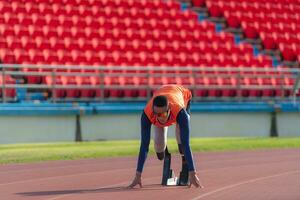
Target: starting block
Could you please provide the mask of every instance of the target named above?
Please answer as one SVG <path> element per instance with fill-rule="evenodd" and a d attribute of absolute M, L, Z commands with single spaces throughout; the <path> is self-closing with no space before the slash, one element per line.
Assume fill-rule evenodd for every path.
<path fill-rule="evenodd" d="M 183 186 L 185 186 L 189 184 L 188 175 L 188 166 L 183 156 L 182 159 L 182 169 L 179 176 L 178 185 Z"/>
<path fill-rule="evenodd" d="M 165 154 L 163 167 L 162 182 L 161 184 L 165 186 L 187 186 L 188 184 L 188 169 L 185 160 L 183 160 L 182 166 L 182 170 L 180 173 L 179 178 L 175 176 L 175 174 L 173 170 L 171 168 L 171 154 L 169 153 L 167 148 L 166 147 Z"/>

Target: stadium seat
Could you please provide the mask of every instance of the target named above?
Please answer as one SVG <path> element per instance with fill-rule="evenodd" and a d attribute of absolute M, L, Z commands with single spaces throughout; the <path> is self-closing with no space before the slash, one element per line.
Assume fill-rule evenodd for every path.
<path fill-rule="evenodd" d="M 16 94 L 16 90 L 13 88 L 7 88 L 3 91 L 4 90 L 0 90 L 0 96 L 3 98 L 7 98 L 11 99 L 15 98 Z M 0 78 L 0 84 L 4 84 L 2 83 L 9 84 L 16 84 L 16 81 L 10 76 L 8 75 L 4 77 L 4 80 L 2 76 Z"/>
<path fill-rule="evenodd" d="M 49 89 L 50 95 L 53 98 L 65 98 L 66 96 L 66 90 L 64 89 L 58 88 L 60 89 L 56 88 L 53 88 L 54 89 Z M 43 80 L 45 84 L 49 85 L 48 86 L 52 88 L 53 87 L 53 77 L 51 76 L 45 76 Z M 62 86 L 62 81 L 60 77 L 55 77 L 55 83 L 60 86 L 61 84 Z"/>

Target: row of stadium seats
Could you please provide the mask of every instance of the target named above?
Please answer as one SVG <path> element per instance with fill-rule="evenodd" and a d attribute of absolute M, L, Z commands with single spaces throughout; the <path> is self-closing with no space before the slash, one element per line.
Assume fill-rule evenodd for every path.
<path fill-rule="evenodd" d="M 133 7 L 142 9 L 145 8 L 151 9 L 160 8 L 179 8 L 179 4 L 175 3 L 171 1 L 167 2 L 167 5 L 160 0 L 150 0 L 152 1 L 144 0 L 101 0 L 102 1 L 96 0 L 53 0 L 15 0 L 11 2 L 12 4 L 11 8 L 3 2 L 0 3 L 0 10 L 4 8 L 10 11 L 24 11 L 22 8 L 25 8 L 25 11 L 29 12 L 31 11 L 32 7 L 37 7 L 41 10 L 38 11 L 44 11 L 43 8 L 46 7 L 50 7 L 52 10 L 52 12 L 56 12 L 60 11 L 63 12 L 69 6 L 75 6 L 83 9 L 87 8 L 88 9 L 93 6 L 106 7 L 108 6 L 113 7 L 123 7 L 128 8 Z M 68 14 L 67 12 L 63 14 Z"/>
<path fill-rule="evenodd" d="M 185 20 L 193 20 L 197 19 L 197 14 L 191 11 L 187 11 L 183 13 L 173 12 L 159 12 L 164 14 L 159 15 L 158 12 L 151 12 L 148 14 L 143 10 L 134 10 L 134 12 L 131 10 L 125 10 L 125 8 L 121 17 L 117 14 L 111 14 L 107 16 L 106 12 L 99 12 L 99 15 L 95 16 L 89 15 L 84 16 L 80 15 L 75 15 L 71 16 L 67 15 L 56 15 L 37 13 L 32 13 L 28 14 L 22 13 L 14 14 L 6 12 L 2 13 L 3 17 L 0 22 L 28 25 L 32 24 L 39 25 L 44 23 L 52 25 L 60 25 L 58 24 L 64 25 L 68 24 L 69 25 L 77 25 L 81 26 L 94 24 L 97 25 L 97 23 L 103 23 L 103 18 L 105 18 L 105 21 L 112 21 L 117 20 L 121 22 L 124 21 L 121 19 L 128 19 L 132 18 L 141 19 L 154 19 L 158 20 L 162 19 L 167 20 L 172 20 L 176 19 Z"/>
<path fill-rule="evenodd" d="M 212 66 L 216 67 L 219 66 L 230 67 L 235 66 L 240 67 L 244 66 L 253 67 L 264 67 L 268 68 L 272 65 L 272 61 L 269 57 L 261 55 L 255 58 L 250 54 L 246 54 L 243 56 L 233 53 L 229 55 L 222 54 L 216 55 L 213 53 L 205 53 L 202 55 L 194 54 L 188 55 L 182 52 L 176 55 L 170 52 L 162 55 L 160 52 L 154 52 L 150 54 L 143 52 L 138 53 L 128 52 L 125 55 L 116 51 L 111 54 L 106 54 L 103 52 L 99 52 L 99 54 L 94 55 L 90 52 L 86 52 L 86 54 L 78 54 L 78 52 L 57 52 L 62 54 L 60 55 L 46 53 L 46 50 L 44 54 L 36 52 L 32 54 L 22 54 L 16 51 L 11 54 L 5 54 L 2 56 L 2 60 L 7 63 L 21 62 L 24 64 L 37 64 L 44 65 L 42 64 L 61 65 L 76 65 L 83 66 L 82 72 L 84 72 L 84 66 L 87 65 L 100 66 L 98 65 L 107 66 L 182 66 L 200 66 L 198 67 Z M 24 66 L 23 71 L 27 68 Z"/>
<path fill-rule="evenodd" d="M 81 99 L 104 98 L 134 98 L 139 97 L 143 98 L 147 97 L 147 90 L 139 89 L 104 89 L 103 92 L 99 89 L 57 89 L 51 93 L 52 97 L 60 99 L 76 99 L 81 98 Z M 265 98 L 280 97 L 282 96 L 287 97 L 291 96 L 291 90 L 272 89 L 268 90 L 256 89 L 252 90 L 246 89 L 241 90 L 241 94 L 239 95 L 236 89 L 223 90 L 219 89 L 196 89 L 194 93 L 194 97 L 205 98 L 217 98 L 215 97 L 230 98 L 236 97 L 238 96 L 248 98 Z"/>
<path fill-rule="evenodd" d="M 67 27 L 77 30 L 76 29 L 84 28 L 83 32 L 92 31 L 99 32 L 90 28 L 100 28 L 98 27 L 107 28 L 113 28 L 116 26 L 124 28 L 132 29 L 133 31 L 137 31 L 141 29 L 145 29 L 146 30 L 150 29 L 177 28 L 185 30 L 195 29 L 197 30 L 202 28 L 195 19 L 182 19 L 185 21 L 169 19 L 165 19 L 161 21 L 157 21 L 160 19 L 155 19 L 151 18 L 148 22 L 141 18 L 138 18 L 134 20 L 130 18 L 119 19 L 117 18 L 110 18 L 109 20 L 105 20 L 105 17 L 101 17 L 94 19 L 87 18 L 83 19 L 78 18 L 60 20 L 56 17 L 51 17 L 49 21 L 48 21 L 42 16 L 35 21 L 30 18 L 24 18 L 19 21 L 15 18 L 10 18 L 6 20 L 4 18 L 0 18 L 1 33 L 3 34 L 5 29 L 11 35 L 19 35 L 20 31 L 27 32 L 31 34 L 35 31 L 41 31 L 46 34 L 49 31 L 53 31 L 57 29 L 63 29 L 63 31 L 68 31 L 62 28 Z M 31 25 L 38 26 L 33 28 Z M 5 26 L 6 24 L 10 24 L 10 26 Z M 57 27 L 61 25 L 63 27 Z"/>
<path fill-rule="evenodd" d="M 62 4 L 39 4 L 27 2 L 25 4 L 21 3 L 13 2 L 12 4 L 3 2 L 0 2 L 0 10 L 2 13 L 6 13 L 29 14 L 37 14 L 44 13 L 45 15 L 49 14 L 52 15 L 79 16 L 83 17 L 90 16 L 96 17 L 100 16 L 113 17 L 113 16 L 120 17 L 131 16 L 138 17 L 136 16 L 147 17 L 151 16 L 156 17 L 174 17 L 181 14 L 175 11 L 180 9 L 180 5 L 176 3 L 164 3 L 160 2 L 157 6 L 153 4 L 151 6 L 151 1 L 147 1 L 145 5 L 140 4 L 139 1 L 133 2 L 133 5 L 129 5 L 123 0 L 121 5 L 117 6 L 113 5 L 114 1 L 109 1 L 113 4 L 101 5 L 102 1 L 98 1 L 97 4 L 86 7 L 79 5 L 73 5 L 72 3 L 64 5 Z"/>
<path fill-rule="evenodd" d="M 90 89 L 55 89 L 54 92 L 57 98 L 96 98 L 103 97 L 107 98 L 110 97 L 114 98 L 131 97 L 146 97 L 147 93 L 146 89 L 137 89 L 138 86 L 150 86 L 155 87 L 164 84 L 174 84 L 193 85 L 195 84 L 199 87 L 205 87 L 200 89 L 196 89 L 194 95 L 197 97 L 233 97 L 238 95 L 237 90 L 235 89 L 213 89 L 210 87 L 214 86 L 215 88 L 226 85 L 228 86 L 237 87 L 238 82 L 242 86 L 256 85 L 261 86 L 266 86 L 266 85 L 279 87 L 282 83 L 283 80 L 286 85 L 293 85 L 293 80 L 288 78 L 282 79 L 284 80 L 273 78 L 240 78 L 242 79 L 234 78 L 211 78 L 205 77 L 193 79 L 192 77 L 186 78 L 172 77 L 168 78 L 154 77 L 149 78 L 149 80 L 146 78 L 129 77 L 125 78 L 115 77 L 106 77 L 103 81 L 107 89 L 88 88 Z M 59 85 L 72 87 L 72 85 L 82 86 L 86 85 L 95 87 L 99 86 L 100 78 L 94 77 L 57 77 L 56 82 Z M 280 89 L 242 89 L 242 96 L 261 97 L 269 97 L 286 95 L 287 96 L 291 95 L 291 90 L 284 90 Z M 109 87 L 117 85 L 122 86 L 131 86 L 132 88 L 117 90 Z M 44 79 L 45 83 L 51 86 L 52 82 L 52 77 L 49 76 Z"/>
<path fill-rule="evenodd" d="M 4 37 L 20 37 L 25 36 L 33 38 L 39 37 L 43 37 L 47 38 L 52 37 L 59 39 L 60 38 L 70 37 L 74 40 L 77 38 L 84 38 L 89 39 L 98 38 L 103 39 L 110 38 L 119 39 L 117 38 L 136 39 L 156 39 L 161 38 L 162 40 L 167 39 L 171 41 L 174 40 L 193 40 L 196 42 L 200 38 L 207 39 L 205 38 L 211 39 L 213 36 L 216 39 L 220 38 L 213 33 L 215 28 L 214 24 L 204 22 L 200 24 L 194 24 L 193 27 L 194 32 L 190 32 L 190 27 L 183 28 L 183 24 L 179 23 L 176 25 L 167 27 L 155 25 L 153 25 L 157 27 L 152 27 L 152 25 L 148 25 L 144 24 L 142 28 L 128 28 L 118 25 L 117 29 L 114 24 L 109 24 L 108 27 L 101 27 L 99 24 L 99 28 L 95 29 L 88 27 L 83 29 L 79 27 L 67 27 L 58 26 L 50 27 L 46 26 L 39 28 L 32 26 L 18 26 L 0 25 L 0 34 Z M 227 33 L 222 33 L 220 37 L 227 37 L 230 39 L 234 37 Z M 179 27 L 180 31 L 174 33 Z M 123 28 L 126 28 L 124 31 Z"/>
<path fill-rule="evenodd" d="M 214 40 L 213 42 L 209 43 L 205 41 L 192 41 L 188 40 L 184 43 L 179 40 L 174 40 L 171 42 L 167 40 L 162 40 L 158 42 L 154 39 L 147 38 L 146 40 L 136 39 L 130 40 L 122 38 L 115 40 L 111 39 L 111 38 L 100 41 L 94 38 L 91 41 L 84 38 L 80 38 L 77 40 L 73 40 L 70 38 L 65 38 L 63 41 L 53 37 L 46 39 L 47 38 L 38 37 L 34 39 L 25 36 L 21 38 L 8 37 L 5 39 L 0 39 L 0 49 L 14 49 L 11 51 L 24 51 L 30 54 L 30 50 L 41 49 L 45 51 L 58 50 L 69 51 L 73 50 L 75 51 L 80 50 L 93 51 L 97 52 L 101 51 L 118 51 L 123 52 L 132 51 L 143 52 L 141 51 L 152 52 L 178 52 L 189 53 L 193 52 L 198 53 L 208 53 L 213 52 L 223 54 L 237 53 L 242 55 L 242 53 L 247 54 L 253 54 L 253 49 L 251 45 L 244 43 L 237 45 L 232 44 L 232 42 L 213 37 L 206 38 L 206 36 L 201 39 L 206 40 Z"/>
<path fill-rule="evenodd" d="M 210 76 L 213 75 L 217 75 L 217 72 L 201 72 L 201 74 L 194 74 L 194 77 L 191 72 L 190 76 L 186 77 L 189 74 L 180 74 L 185 76 L 183 77 L 165 77 L 155 76 L 147 78 L 144 74 L 137 74 L 137 76 L 119 77 L 121 76 L 110 74 L 112 75 L 100 79 L 101 73 L 98 78 L 98 76 L 84 76 L 86 77 L 78 76 L 60 76 L 56 77 L 56 83 L 63 85 L 91 85 L 96 86 L 103 82 L 105 86 L 114 85 L 126 85 L 145 86 L 149 85 L 172 84 L 177 84 L 192 85 L 196 84 L 199 86 L 206 86 L 215 85 L 222 86 L 226 85 L 231 86 L 237 86 L 238 84 L 245 85 L 252 85 L 265 86 L 263 85 L 279 86 L 283 84 L 288 85 L 293 85 L 295 80 L 287 77 L 289 76 L 283 78 L 279 77 L 273 77 L 270 75 L 275 75 L 274 73 L 270 74 L 269 73 L 270 77 L 255 77 L 256 73 L 246 72 L 244 77 L 241 77 L 237 74 L 231 73 L 231 77 L 227 76 L 223 77 L 219 76 Z M 42 78 L 44 83 L 50 85 L 52 84 L 52 76 L 46 76 Z M 206 77 L 201 75 L 208 75 Z M 225 75 L 224 73 L 221 75 Z"/>
<path fill-rule="evenodd" d="M 233 97 L 238 95 L 237 89 L 211 89 L 212 85 L 215 88 L 222 86 L 228 86 L 237 87 L 237 84 L 241 84 L 241 86 L 257 85 L 263 87 L 268 85 L 280 87 L 284 81 L 285 85 L 294 85 L 294 80 L 286 77 L 283 80 L 278 78 L 251 78 L 247 77 L 241 78 L 237 78 L 233 75 L 231 78 L 227 77 L 222 78 L 216 76 L 212 78 L 206 77 L 192 78 L 194 77 L 168 77 L 170 78 L 152 77 L 148 78 L 144 77 L 127 77 L 127 78 L 115 76 L 116 77 L 106 77 L 102 80 L 98 77 L 84 77 L 62 76 L 56 77 L 56 84 L 59 86 L 68 86 L 71 88 L 66 88 L 48 89 L 57 98 L 98 98 L 102 97 L 106 98 L 141 97 L 147 97 L 147 89 L 136 89 L 140 86 L 158 86 L 164 84 L 181 84 L 191 86 L 196 84 L 199 87 L 205 87 L 200 89 L 196 89 L 194 95 L 197 97 Z M 265 97 L 280 96 L 284 95 L 287 96 L 291 95 L 291 90 L 273 89 L 241 89 L 241 95 L 245 97 Z M 5 91 L 5 98 L 14 98 L 16 95 L 16 90 L 8 88 Z M 50 76 L 42 77 L 42 82 L 52 88 L 53 81 L 53 77 Z M 5 76 L 5 84 L 16 84 L 15 80 L 9 76 Z M 109 86 L 127 86 L 133 87 L 130 89 L 125 87 L 125 89 L 114 89 Z M 87 88 L 75 89 L 71 87 L 85 86 L 92 86 L 92 88 Z M 105 90 L 100 88 L 100 84 L 102 81 L 105 86 Z M 3 96 L 3 90 L 0 90 L 0 95 Z M 0 84 L 4 81 L 0 77 Z"/>

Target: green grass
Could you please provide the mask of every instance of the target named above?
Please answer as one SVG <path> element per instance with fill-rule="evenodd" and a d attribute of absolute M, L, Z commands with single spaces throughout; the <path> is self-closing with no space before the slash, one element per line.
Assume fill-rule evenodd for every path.
<path fill-rule="evenodd" d="M 137 156 L 140 142 L 138 140 L 132 141 L 106 141 L 92 142 L 70 143 L 55 143 L 33 144 L 0 145 L 0 164 L 15 163 L 37 162 L 51 160 L 70 160 L 88 158 L 113 157 L 122 156 Z M 252 150 L 259 149 L 282 148 L 300 148 L 300 138 L 192 138 L 191 141 L 192 152 L 223 151 Z M 177 144 L 175 139 L 168 139 L 168 146 L 171 152 L 177 152 Z M 151 140 L 150 149 L 150 154 L 153 154 L 153 144 Z"/>

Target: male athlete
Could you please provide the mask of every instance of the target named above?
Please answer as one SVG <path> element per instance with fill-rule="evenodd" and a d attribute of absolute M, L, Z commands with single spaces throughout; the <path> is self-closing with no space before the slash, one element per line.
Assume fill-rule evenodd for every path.
<path fill-rule="evenodd" d="M 202 188 L 202 186 L 197 175 L 194 164 L 189 142 L 190 132 L 190 119 L 189 108 L 192 95 L 190 91 L 182 86 L 172 85 L 165 85 L 158 89 L 145 107 L 141 117 L 141 142 L 137 166 L 136 173 L 133 181 L 129 186 L 130 189 L 138 185 L 142 188 L 141 174 L 142 176 L 143 167 L 148 153 L 150 140 L 151 125 L 154 125 L 154 147 L 159 160 L 163 160 L 165 155 L 167 139 L 167 132 L 168 126 L 176 123 L 176 138 L 179 151 L 182 156 L 182 161 L 186 162 L 188 170 L 189 188 L 191 185 Z"/>

